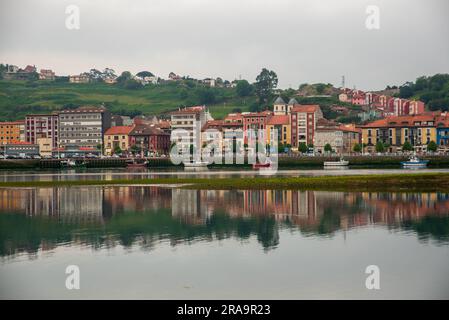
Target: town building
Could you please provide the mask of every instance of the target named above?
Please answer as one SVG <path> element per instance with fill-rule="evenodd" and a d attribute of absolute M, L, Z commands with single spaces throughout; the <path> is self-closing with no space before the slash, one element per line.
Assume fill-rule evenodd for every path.
<path fill-rule="evenodd" d="M 295 98 L 291 98 L 288 103 L 285 103 L 285 102 L 280 95 L 274 102 L 273 107 L 273 111 L 275 115 L 285 115 L 291 112 L 291 110 L 293 107 L 293 106 L 298 104 L 297 100 Z"/>
<path fill-rule="evenodd" d="M 23 158 L 39 156 L 39 146 L 38 144 L 34 144 L 27 142 L 15 142 L 17 143 L 7 144 L 3 145 L 3 155 L 6 157 L 10 156 Z"/>
<path fill-rule="evenodd" d="M 43 138 L 47 138 L 51 139 L 52 143 L 52 147 L 55 148 L 58 146 L 59 132 L 58 121 L 59 123 L 58 114 L 56 113 L 52 113 L 48 114 L 34 114 L 26 115 L 25 120 L 25 141 L 32 144 L 38 144 L 38 139 Z"/>
<path fill-rule="evenodd" d="M 294 105 L 291 110 L 290 114 L 291 132 L 291 144 L 293 148 L 298 148 L 299 144 L 304 143 L 307 145 L 313 145 L 316 126 L 316 122 L 320 119 L 323 118 L 323 114 L 319 106 L 320 105 Z"/>
<path fill-rule="evenodd" d="M 352 152 L 355 145 L 361 142 L 361 130 L 357 128 L 352 124 L 341 124 L 322 118 L 317 121 L 317 125 L 315 133 L 314 151 L 320 153 L 325 153 L 325 148 L 326 144 L 330 145 L 333 151 L 339 154 Z"/>
<path fill-rule="evenodd" d="M 440 113 L 429 113 L 417 115 L 392 116 L 372 122 L 362 126 L 362 142 L 366 145 L 365 152 L 376 152 L 375 147 L 379 141 L 386 145 L 389 152 L 395 152 L 401 149 L 402 145 L 407 141 L 414 147 L 415 151 L 425 151 L 427 144 L 431 141 L 437 142 L 437 137 L 436 122 Z"/>
<path fill-rule="evenodd" d="M 269 118 L 267 122 L 267 143 L 272 143 L 272 135 L 276 141 L 278 145 L 291 145 L 291 130 L 290 119 L 289 115 L 285 114 L 286 115 L 274 115 Z M 276 130 L 276 136 L 274 136 L 274 130 Z"/>
<path fill-rule="evenodd" d="M 55 80 L 55 72 L 51 71 L 53 70 L 45 69 L 41 69 L 39 75 L 39 80 Z"/>
<path fill-rule="evenodd" d="M 109 156 L 115 153 L 115 150 L 119 147 L 122 152 L 127 152 L 129 148 L 129 134 L 132 130 L 134 126 L 114 126 L 106 130 L 104 134 L 104 154 Z"/>
<path fill-rule="evenodd" d="M 39 155 L 42 157 L 51 157 L 52 155 L 53 147 L 52 142 L 52 138 L 38 138 L 37 141 L 37 143 L 39 147 Z"/>
<path fill-rule="evenodd" d="M 77 75 L 73 75 L 69 76 L 69 82 L 72 83 L 88 83 L 90 82 L 90 78 L 88 74 L 82 73 L 84 74 Z"/>
<path fill-rule="evenodd" d="M 135 145 L 140 151 L 143 155 L 148 156 L 168 154 L 170 150 L 170 134 L 165 132 L 159 128 L 155 125 L 144 125 L 135 125 L 129 133 L 129 145 L 131 149 Z"/>
<path fill-rule="evenodd" d="M 210 120 L 213 120 L 205 106 L 196 106 L 192 107 L 181 108 L 177 111 L 171 112 L 171 123 L 172 141 L 174 138 L 178 148 L 185 150 L 190 150 L 190 146 L 192 145 L 196 147 L 199 152 L 201 145 L 201 131 L 206 122 Z M 185 133 L 182 137 L 182 141 L 178 138 L 181 136 L 177 135 L 176 138 L 173 134 L 173 130 L 185 130 Z M 196 157 L 200 156 L 197 152 Z"/>
<path fill-rule="evenodd" d="M 0 144 L 11 144 L 19 142 L 24 141 L 24 127 L 25 121 L 22 120 L 20 121 L 0 122 Z"/>
<path fill-rule="evenodd" d="M 98 146 L 103 144 L 103 136 L 107 129 L 111 127 L 111 114 L 105 107 L 83 106 L 76 109 L 70 109 L 59 111 L 59 146 L 77 145 L 83 147 L 88 147 L 97 148 Z"/>
<path fill-rule="evenodd" d="M 242 113 L 243 119 L 244 141 L 246 145 L 253 146 L 257 143 L 261 143 L 265 146 L 267 138 L 267 132 L 266 132 L 268 120 L 273 114 L 272 112 L 267 110 L 268 111 L 256 112 L 248 112 Z M 261 138 L 265 141 L 259 141 L 259 138 Z M 261 134 L 266 134 L 262 138 Z"/>
<path fill-rule="evenodd" d="M 34 66 L 28 65 L 23 69 L 18 68 L 17 66 L 11 65 L 7 65 L 7 67 L 6 71 L 3 75 L 4 79 L 7 80 L 31 80 L 36 79 L 38 78 L 38 74 L 36 72 L 36 67 Z"/>

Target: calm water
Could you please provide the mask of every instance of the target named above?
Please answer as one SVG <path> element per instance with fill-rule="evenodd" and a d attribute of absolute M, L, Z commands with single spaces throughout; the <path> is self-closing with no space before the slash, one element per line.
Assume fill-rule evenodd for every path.
<path fill-rule="evenodd" d="M 73 187 L 0 189 L 0 298 L 68 298 L 204 299 L 223 298 L 243 299 L 354 298 L 368 299 L 389 298 L 449 298 L 449 194 L 437 193 L 415 194 L 318 192 L 314 191 L 198 191 L 148 187 Z M 365 286 L 365 267 L 373 264 L 380 267 L 380 290 L 367 290 Z M 66 267 L 74 264 L 80 267 L 81 290 L 65 289 Z"/>
<path fill-rule="evenodd" d="M 195 170 L 173 169 L 160 170 L 137 168 L 132 169 L 122 168 L 105 169 L 91 168 L 80 168 L 76 169 L 52 170 L 40 170 L 36 171 L 28 170 L 17 171 L 17 170 L 0 171 L 0 182 L 35 181 L 47 181 L 88 180 L 136 179 L 149 178 L 166 178 L 170 177 L 187 178 L 195 177 L 206 178 L 252 177 L 259 176 L 264 176 L 268 173 L 263 170 L 239 169 L 199 169 Z M 308 176 L 341 175 L 372 175 L 390 173 L 409 173 L 434 172 L 449 173 L 449 169 L 442 168 L 406 169 L 401 168 L 393 169 L 378 169 L 374 168 L 370 169 L 338 168 L 328 169 L 319 168 L 317 169 L 302 169 L 276 170 L 276 176 L 287 176 L 291 177 Z"/>

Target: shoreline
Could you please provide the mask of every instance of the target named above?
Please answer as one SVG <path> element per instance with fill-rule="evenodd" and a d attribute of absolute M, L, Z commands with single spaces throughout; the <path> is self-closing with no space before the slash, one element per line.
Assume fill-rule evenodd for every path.
<path fill-rule="evenodd" d="M 51 181 L 38 181 L 0 182 L 0 188 L 50 187 L 95 186 L 128 186 L 132 185 L 170 187 L 203 190 L 305 190 L 340 191 L 417 192 L 449 192 L 449 173 L 395 173 L 391 174 L 361 175 L 344 175 L 309 177 L 287 177 L 283 176 L 273 177 L 259 177 L 219 178 L 218 179 L 202 178 L 158 178 L 95 180 Z"/>

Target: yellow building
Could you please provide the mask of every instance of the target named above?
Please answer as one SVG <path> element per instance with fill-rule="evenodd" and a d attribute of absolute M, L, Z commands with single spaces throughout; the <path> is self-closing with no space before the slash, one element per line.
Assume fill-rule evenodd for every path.
<path fill-rule="evenodd" d="M 13 121 L 11 122 L 0 122 L 0 144 L 10 144 L 19 142 L 24 141 L 24 130 L 25 122 L 23 121 Z"/>
<path fill-rule="evenodd" d="M 115 126 L 110 128 L 105 132 L 104 137 L 104 151 L 105 155 L 110 155 L 114 154 L 114 150 L 119 147 L 123 151 L 127 151 L 129 147 L 129 134 L 133 128 L 133 126 Z"/>
<path fill-rule="evenodd" d="M 273 132 L 275 128 L 277 131 L 277 139 L 278 145 L 282 144 L 287 145 L 285 144 L 291 145 L 291 130 L 290 119 L 289 115 L 273 115 L 268 119 L 266 127 L 267 131 L 267 143 L 271 142 L 272 131 Z"/>
<path fill-rule="evenodd" d="M 42 157 L 51 157 L 52 155 L 53 148 L 52 147 L 52 138 L 37 138 L 37 143 L 39 146 L 39 155 Z"/>
<path fill-rule="evenodd" d="M 362 126 L 362 143 L 366 145 L 364 152 L 375 152 L 376 143 L 380 141 L 387 145 L 387 151 L 394 152 L 406 142 L 410 143 L 416 151 L 425 150 L 428 143 L 432 141 L 437 143 L 437 132 L 435 122 L 437 116 L 438 118 L 438 113 L 425 113 L 427 114 L 389 117 L 372 122 Z"/>

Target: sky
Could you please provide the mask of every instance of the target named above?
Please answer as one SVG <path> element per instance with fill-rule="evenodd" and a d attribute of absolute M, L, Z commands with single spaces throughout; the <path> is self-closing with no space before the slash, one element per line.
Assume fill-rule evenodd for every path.
<path fill-rule="evenodd" d="M 92 69 L 112 68 L 118 73 L 129 69 L 133 74 L 145 69 L 165 79 L 171 71 L 196 78 L 215 77 L 231 80 L 243 78 L 252 82 L 263 67 L 277 72 L 280 88 L 296 88 L 303 83 L 330 83 L 340 87 L 344 74 L 346 87 L 377 91 L 388 85 L 400 85 L 408 81 L 414 81 L 418 76 L 449 72 L 449 1 L 443 0 L 183 0 L 0 0 L 0 63 L 14 64 L 23 67 L 30 63 L 38 68 L 53 69 L 58 75 L 77 74 Z M 79 29 L 68 29 L 66 9 L 70 4 L 79 7 Z M 366 20 L 372 21 L 371 14 L 366 11 L 371 4 L 379 8 L 379 29 L 366 28 Z"/>

